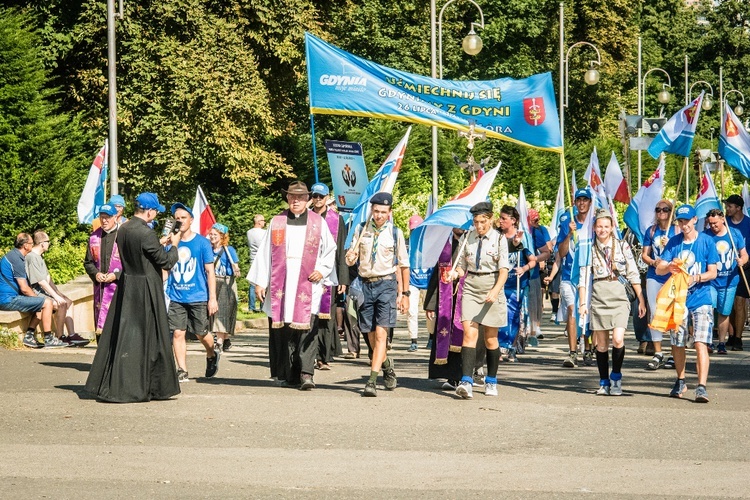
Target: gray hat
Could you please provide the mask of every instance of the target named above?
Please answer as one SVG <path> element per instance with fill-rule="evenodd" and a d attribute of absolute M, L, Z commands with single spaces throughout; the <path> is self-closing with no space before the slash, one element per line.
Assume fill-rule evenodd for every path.
<path fill-rule="evenodd" d="M 377 205 L 392 206 L 393 200 L 392 194 L 385 192 L 378 192 L 371 197 L 370 202 L 373 205 Z"/>
<path fill-rule="evenodd" d="M 474 216 L 484 214 L 492 216 L 494 211 L 493 206 L 491 202 L 479 202 L 473 206 L 470 210 L 471 215 Z"/>

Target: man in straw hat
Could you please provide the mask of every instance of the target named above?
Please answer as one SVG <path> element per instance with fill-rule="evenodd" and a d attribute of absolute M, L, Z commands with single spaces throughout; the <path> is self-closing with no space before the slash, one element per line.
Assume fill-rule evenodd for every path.
<path fill-rule="evenodd" d="M 295 181 L 283 192 L 289 205 L 289 209 L 274 217 L 250 269 L 247 279 L 254 285 L 257 296 L 263 303 L 263 310 L 270 318 L 269 352 L 271 375 L 286 385 L 300 385 L 300 390 L 309 390 L 315 387 L 313 379 L 315 358 L 317 352 L 316 329 L 324 287 L 332 284 L 328 279 L 335 264 L 336 244 L 322 217 L 306 208 L 311 193 L 303 182 Z"/>

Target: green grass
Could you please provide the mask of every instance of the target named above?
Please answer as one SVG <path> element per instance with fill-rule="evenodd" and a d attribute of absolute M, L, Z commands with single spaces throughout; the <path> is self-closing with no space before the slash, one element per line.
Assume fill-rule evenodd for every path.
<path fill-rule="evenodd" d="M 22 348 L 20 343 L 18 333 L 7 329 L 8 328 L 0 327 L 0 346 L 6 349 L 13 350 Z"/>
<path fill-rule="evenodd" d="M 246 320 L 260 318 L 264 318 L 267 316 L 263 313 L 254 313 L 250 312 L 246 307 L 239 307 L 237 313 L 237 320 L 241 321 Z"/>

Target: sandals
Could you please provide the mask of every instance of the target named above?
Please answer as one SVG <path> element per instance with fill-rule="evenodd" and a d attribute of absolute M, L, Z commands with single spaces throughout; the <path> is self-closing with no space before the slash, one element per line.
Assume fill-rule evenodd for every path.
<path fill-rule="evenodd" d="M 659 368 L 663 368 L 665 367 L 665 363 L 663 357 L 664 356 L 660 356 L 654 355 L 652 359 L 649 362 L 647 366 L 649 370 L 658 370 Z M 674 367 L 673 365 L 672 368 Z"/>
<path fill-rule="evenodd" d="M 670 356 L 664 363 L 663 367 L 666 369 L 674 369 L 675 367 L 675 363 L 673 357 Z"/>

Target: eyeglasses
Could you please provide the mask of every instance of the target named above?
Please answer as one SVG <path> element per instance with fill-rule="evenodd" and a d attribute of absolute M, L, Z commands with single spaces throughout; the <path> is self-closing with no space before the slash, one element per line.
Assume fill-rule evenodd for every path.
<path fill-rule="evenodd" d="M 50 240 L 45 240 L 40 243 L 51 243 Z"/>
<path fill-rule="evenodd" d="M 656 207 L 654 211 L 655 211 L 655 213 L 668 213 L 672 210 L 670 208 L 666 207 Z"/>

